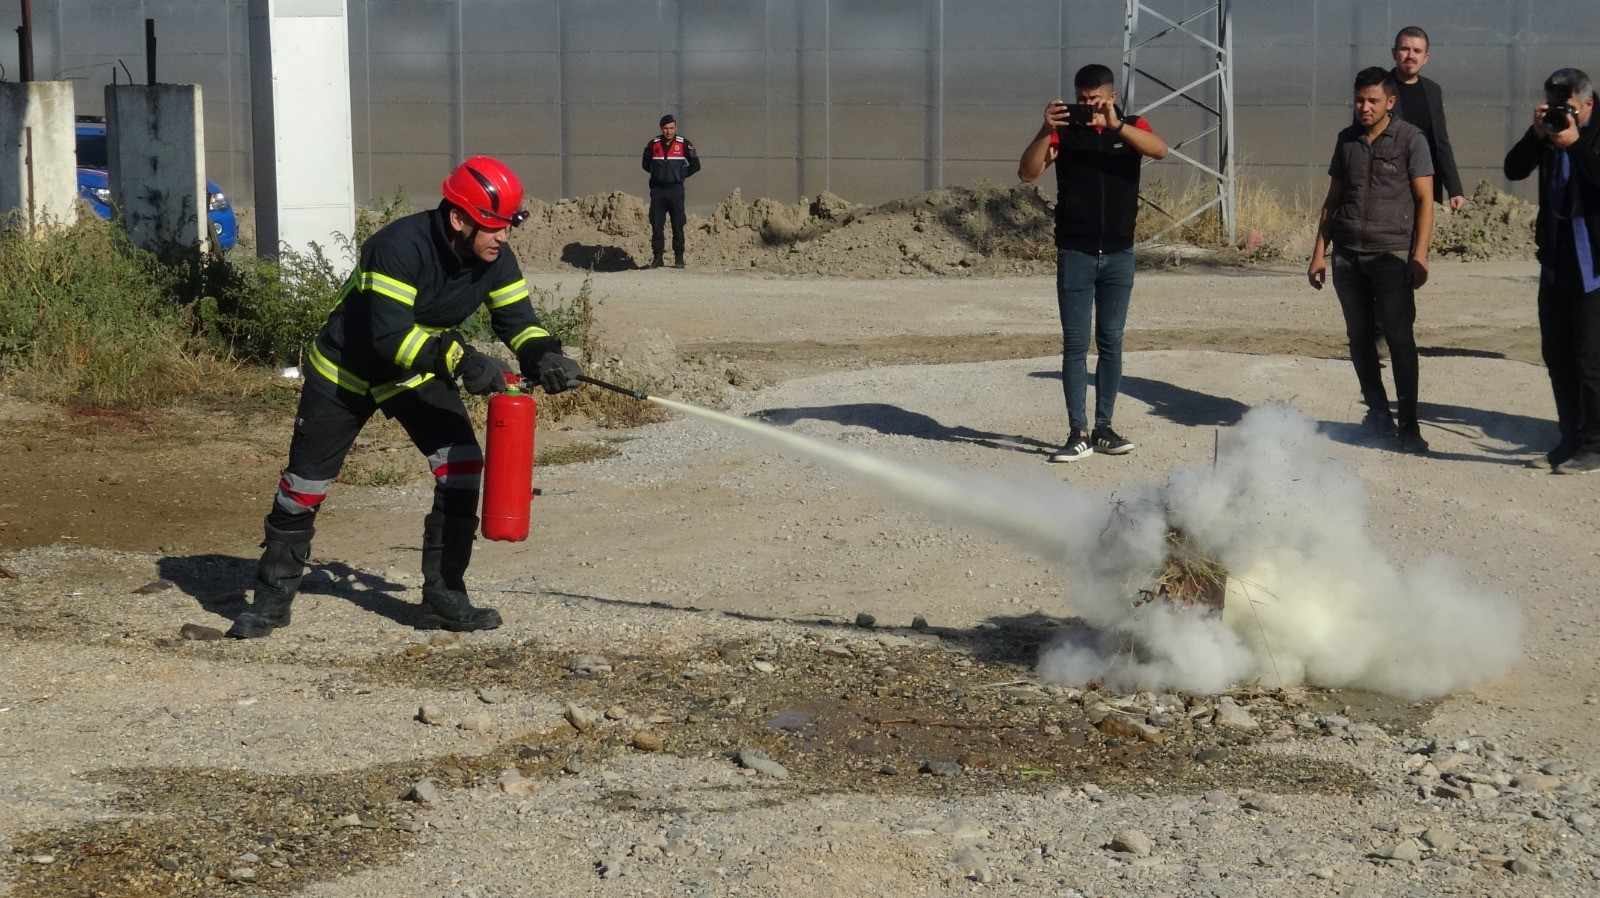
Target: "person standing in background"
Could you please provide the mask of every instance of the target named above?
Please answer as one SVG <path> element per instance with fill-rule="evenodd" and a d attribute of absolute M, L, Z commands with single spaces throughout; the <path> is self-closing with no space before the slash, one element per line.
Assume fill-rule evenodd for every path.
<path fill-rule="evenodd" d="M 685 268 L 685 199 L 684 182 L 700 170 L 701 164 L 694 145 L 684 137 L 678 135 L 675 117 L 667 113 L 659 121 L 661 133 L 647 144 L 643 152 L 642 167 L 649 175 L 650 205 L 649 215 L 652 231 L 652 267 L 662 267 L 665 246 L 664 231 L 666 220 L 670 216 L 673 235 L 674 268 Z"/>
<path fill-rule="evenodd" d="M 1452 212 L 1459 211 L 1466 201 L 1447 130 L 1440 85 L 1419 73 L 1429 59 L 1429 40 L 1425 31 L 1417 26 L 1407 26 L 1397 33 L 1391 53 L 1396 63 L 1390 75 L 1395 80 L 1397 101 L 1393 113 L 1395 117 L 1416 126 L 1427 140 L 1434 172 L 1434 200 L 1449 205 Z"/>

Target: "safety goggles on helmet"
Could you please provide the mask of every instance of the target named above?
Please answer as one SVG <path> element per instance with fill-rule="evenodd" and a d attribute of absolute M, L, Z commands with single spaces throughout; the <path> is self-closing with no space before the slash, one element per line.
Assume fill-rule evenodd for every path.
<path fill-rule="evenodd" d="M 530 214 L 527 210 L 518 210 L 509 216 L 504 216 L 486 209 L 473 210 L 480 216 L 486 217 L 500 223 L 501 227 L 514 228 L 529 220 Z"/>

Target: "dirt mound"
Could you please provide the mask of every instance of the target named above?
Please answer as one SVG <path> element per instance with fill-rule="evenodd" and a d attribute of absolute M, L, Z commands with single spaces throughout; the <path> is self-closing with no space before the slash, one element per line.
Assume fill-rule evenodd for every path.
<path fill-rule="evenodd" d="M 1053 200 L 1035 185 L 943 188 L 869 207 L 826 192 L 790 205 L 764 196 L 748 202 L 737 189 L 706 217 L 690 216 L 687 225 L 688 262 L 697 269 L 760 271 L 777 275 L 867 278 L 1048 273 L 1053 263 Z M 549 203 L 532 202 L 533 218 L 514 236 L 514 247 L 523 265 L 534 270 L 570 267 L 612 272 L 643 267 L 650 262 L 648 202 L 623 192 L 614 192 Z M 1481 181 L 1463 211 L 1435 216 L 1434 254 L 1467 261 L 1530 259 L 1536 207 Z M 1309 254 L 1315 221 L 1309 214 L 1303 223 L 1277 234 L 1252 233 L 1236 248 L 1164 246 L 1159 253 L 1145 253 L 1147 263 L 1180 262 L 1206 257 L 1232 264 L 1305 260 Z"/>
<path fill-rule="evenodd" d="M 1456 214 L 1436 214 L 1432 247 L 1436 254 L 1468 261 L 1532 259 L 1533 254 L 1534 222 L 1537 215 L 1537 206 L 1502 192 L 1486 180 L 1480 180 L 1467 204 Z"/>
<path fill-rule="evenodd" d="M 945 188 L 867 208 L 827 192 L 790 205 L 766 197 L 747 202 L 737 190 L 705 217 L 689 216 L 687 227 L 688 260 L 697 268 L 764 271 L 779 274 L 876 278 L 1030 271 L 1053 258 L 1051 202 L 1037 189 L 1026 184 L 1010 189 L 984 186 Z M 533 202 L 530 221 L 514 235 L 513 245 L 522 264 L 532 270 L 573 266 L 611 272 L 643 267 L 650 261 L 648 206 L 644 200 L 618 191 L 549 203 Z"/>

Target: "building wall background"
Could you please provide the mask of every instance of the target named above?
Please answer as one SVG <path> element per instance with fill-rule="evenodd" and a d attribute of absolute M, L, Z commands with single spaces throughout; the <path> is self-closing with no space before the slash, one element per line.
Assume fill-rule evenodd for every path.
<path fill-rule="evenodd" d="M 1017 155 L 1036 129 L 1045 101 L 1069 91 L 1071 72 L 1089 61 L 1120 68 L 1124 0 L 348 0 L 357 192 L 366 201 L 404 195 L 430 203 L 443 176 L 458 159 L 476 152 L 501 156 L 520 171 L 533 194 L 546 199 L 614 190 L 646 191 L 638 156 L 662 112 L 673 112 L 706 161 L 691 187 L 690 202 L 702 212 L 734 190 L 790 201 L 827 189 L 857 202 L 877 202 L 943 185 L 1013 184 Z M 1600 77 L 1600 11 L 1591 0 L 1236 0 L 1234 7 L 1236 142 L 1242 177 L 1320 196 L 1333 136 L 1349 119 L 1350 81 L 1357 68 L 1390 64 L 1388 49 L 1398 28 L 1418 23 L 1431 34 L 1433 56 L 1425 72 L 1444 87 L 1450 131 L 1468 190 L 1480 177 L 1529 197 L 1529 185 L 1505 185 L 1499 173 L 1504 152 L 1526 126 L 1546 74 L 1572 64 Z M 251 182 L 246 0 L 34 0 L 36 78 L 73 80 L 79 112 L 101 112 L 105 83 L 144 79 L 143 21 L 156 19 L 159 80 L 203 85 L 208 175 L 248 206 Z M 1183 84 L 1205 69 L 1209 57 L 1192 43 L 1170 37 L 1141 50 L 1140 65 Z M 1150 115 L 1169 142 L 1201 130 L 1202 116 L 1191 107 L 1165 106 Z M 17 78 L 17 47 L 0 40 L 4 78 Z M 1152 175 L 1186 179 L 1187 167 L 1169 160 L 1147 170 Z M 1210 4 L 1175 0 L 1159 7 L 1192 16 Z M 14 2 L 0 16 L 10 34 L 21 22 Z M 1185 148 L 1203 156 L 1216 152 L 1207 137 Z M 1140 83 L 1136 106 L 1155 98 L 1154 86 Z"/>

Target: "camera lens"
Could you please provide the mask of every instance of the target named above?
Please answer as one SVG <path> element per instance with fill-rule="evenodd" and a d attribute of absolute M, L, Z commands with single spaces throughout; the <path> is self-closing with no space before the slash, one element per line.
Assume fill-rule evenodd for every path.
<path fill-rule="evenodd" d="M 1573 110 L 1568 106 L 1553 106 L 1547 109 L 1543 117 L 1542 122 L 1546 131 L 1553 133 L 1564 131 L 1569 127 Z"/>

